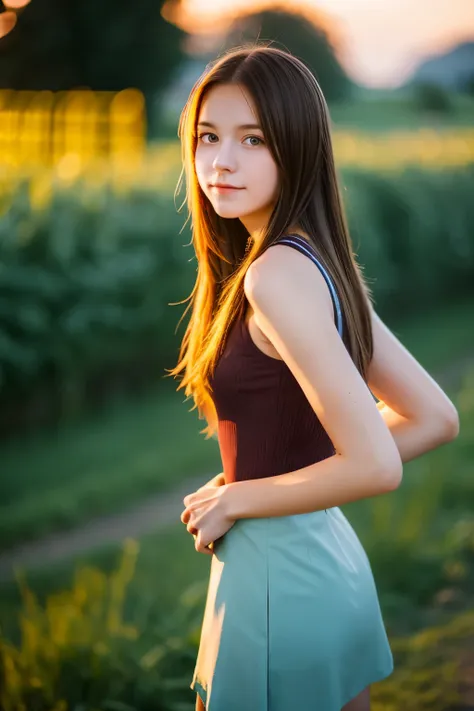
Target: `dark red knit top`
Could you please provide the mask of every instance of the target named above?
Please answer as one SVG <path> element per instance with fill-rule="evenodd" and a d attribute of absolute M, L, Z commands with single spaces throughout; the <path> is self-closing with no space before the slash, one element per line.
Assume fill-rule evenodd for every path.
<path fill-rule="evenodd" d="M 335 450 L 331 441 L 294 376 L 284 361 L 266 354 L 254 343 L 245 320 L 246 307 L 241 316 L 237 319 L 228 336 L 225 350 L 219 359 L 210 384 L 218 418 L 218 439 L 226 483 L 276 475 L 296 470 L 333 455 Z"/>

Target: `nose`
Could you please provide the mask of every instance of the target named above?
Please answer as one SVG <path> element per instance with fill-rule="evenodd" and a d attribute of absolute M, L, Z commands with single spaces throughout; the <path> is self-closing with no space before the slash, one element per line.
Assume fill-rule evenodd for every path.
<path fill-rule="evenodd" d="M 218 145 L 217 151 L 213 163 L 213 169 L 217 172 L 226 171 L 231 172 L 235 171 L 235 157 L 230 142 L 221 141 Z"/>

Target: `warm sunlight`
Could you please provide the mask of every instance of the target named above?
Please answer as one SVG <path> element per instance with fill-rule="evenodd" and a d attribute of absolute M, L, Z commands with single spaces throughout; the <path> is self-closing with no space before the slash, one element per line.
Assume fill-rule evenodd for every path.
<path fill-rule="evenodd" d="M 324 18 L 325 23 L 337 25 L 337 36 L 340 41 L 340 56 L 348 72 L 356 81 L 373 86 L 392 86 L 402 83 L 420 57 L 446 49 L 452 44 L 474 37 L 474 2 L 470 0 L 419 0 L 415 3 L 410 0 L 282 0 L 276 3 L 269 0 L 181 0 L 179 13 L 172 18 L 187 31 L 207 35 L 224 30 L 227 24 L 240 13 L 273 7 L 298 10 L 309 16 Z M 165 5 L 165 16 L 171 17 L 171 8 Z"/>

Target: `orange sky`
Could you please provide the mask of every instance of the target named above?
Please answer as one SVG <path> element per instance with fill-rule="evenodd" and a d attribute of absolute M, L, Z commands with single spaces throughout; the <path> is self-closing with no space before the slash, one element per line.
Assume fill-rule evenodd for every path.
<path fill-rule="evenodd" d="M 349 73 L 355 80 L 370 86 L 394 86 L 403 81 L 418 59 L 428 53 L 439 51 L 465 39 L 474 39 L 474 0 L 280 0 L 279 6 L 290 8 L 301 8 L 307 13 L 320 12 L 337 25 L 337 34 L 340 38 L 341 48 L 340 57 Z M 181 0 L 181 14 L 174 20 L 189 32 L 206 33 L 209 29 L 221 27 L 242 9 L 276 6 L 272 0 Z"/>

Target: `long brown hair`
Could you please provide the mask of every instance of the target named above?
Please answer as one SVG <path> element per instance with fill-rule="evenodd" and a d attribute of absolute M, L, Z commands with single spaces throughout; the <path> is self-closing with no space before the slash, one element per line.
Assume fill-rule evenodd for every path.
<path fill-rule="evenodd" d="M 373 349 L 369 301 L 371 296 L 354 256 L 338 185 L 331 140 L 329 111 L 321 90 L 313 74 L 303 62 L 286 51 L 258 43 L 229 50 L 209 64 L 194 86 L 181 114 L 178 135 L 181 141 L 183 166 L 177 187 L 179 193 L 184 171 L 186 178 L 186 198 L 192 226 L 192 237 L 198 264 L 198 275 L 183 317 L 192 305 L 192 313 L 181 344 L 178 365 L 168 373 L 175 377 L 185 371 L 177 390 L 184 388 L 187 397 L 193 397 L 201 419 L 206 418 L 208 425 L 202 432 L 208 440 L 217 431 L 217 414 L 212 400 L 209 379 L 224 348 L 227 336 L 236 318 L 242 315 L 245 304 L 243 283 L 248 266 L 295 224 L 305 232 L 332 278 L 339 296 L 344 317 L 344 342 L 357 368 L 365 380 Z M 266 228 L 258 241 L 249 240 L 249 233 L 238 218 L 222 218 L 215 211 L 198 183 L 194 163 L 197 140 L 196 126 L 203 98 L 212 86 L 229 83 L 241 85 L 252 97 L 265 140 L 279 170 L 279 195 Z"/>

